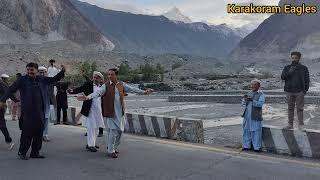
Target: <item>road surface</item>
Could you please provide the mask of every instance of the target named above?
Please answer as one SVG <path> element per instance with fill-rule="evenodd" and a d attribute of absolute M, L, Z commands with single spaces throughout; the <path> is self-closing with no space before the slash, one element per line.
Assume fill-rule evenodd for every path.
<path fill-rule="evenodd" d="M 1 138 L 0 149 L 0 180 L 93 180 L 97 179 L 114 180 L 169 180 L 173 179 L 188 180 L 194 179 L 201 180 L 231 180 L 235 179 L 240 180 L 287 180 L 313 180 L 320 179 L 320 161 L 314 160 L 299 159 L 265 154 L 246 153 L 235 150 L 203 145 L 186 144 L 173 141 L 162 140 L 154 138 L 128 135 L 124 136 L 120 150 L 120 155 L 118 159 L 110 159 L 106 157 L 104 141 L 104 138 L 99 138 L 97 143 L 101 146 L 99 153 L 86 152 L 85 147 L 86 143 L 84 133 L 84 129 L 78 127 L 60 126 L 51 126 L 50 133 L 52 140 L 51 142 L 43 144 L 43 154 L 47 156 L 47 159 L 22 161 L 17 158 L 17 153 L 18 145 L 11 151 L 6 150 L 4 140 Z M 8 127 L 15 141 L 18 142 L 19 138 L 19 132 L 17 128 L 17 122 L 8 121 Z"/>

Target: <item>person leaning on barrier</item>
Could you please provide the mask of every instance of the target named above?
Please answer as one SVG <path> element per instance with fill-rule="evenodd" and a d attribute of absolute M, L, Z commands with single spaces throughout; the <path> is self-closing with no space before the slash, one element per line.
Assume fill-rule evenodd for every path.
<path fill-rule="evenodd" d="M 265 102 L 265 97 L 263 93 L 259 90 L 262 83 L 258 80 L 252 80 L 250 85 L 251 89 L 251 91 L 249 92 L 243 97 L 242 102 L 242 106 L 244 106 L 245 110 L 242 116 L 244 118 L 242 126 L 243 130 L 243 144 L 242 146 L 245 151 L 253 149 L 256 153 L 261 151 L 262 141 L 262 123 L 263 119 L 262 114 L 262 108 Z"/>
<path fill-rule="evenodd" d="M 285 129 L 292 129 L 293 127 L 294 115 L 294 111 L 296 105 L 298 120 L 298 129 L 302 129 L 304 124 L 303 120 L 304 102 L 304 97 L 306 93 L 309 89 L 309 86 L 310 80 L 308 68 L 300 63 L 301 56 L 301 52 L 292 52 L 291 55 L 292 63 L 289 65 L 285 66 L 283 70 L 281 75 L 281 79 L 285 81 L 284 91 L 286 92 L 288 107 L 288 125 Z"/>

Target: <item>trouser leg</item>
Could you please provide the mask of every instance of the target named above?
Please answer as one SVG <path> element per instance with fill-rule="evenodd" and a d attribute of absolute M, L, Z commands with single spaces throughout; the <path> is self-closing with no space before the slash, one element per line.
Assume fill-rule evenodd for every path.
<path fill-rule="evenodd" d="M 296 105 L 298 120 L 299 125 L 304 125 L 303 119 L 304 119 L 304 94 L 302 91 L 301 94 L 300 92 L 296 99 Z"/>
<path fill-rule="evenodd" d="M 122 133 L 123 132 L 118 130 L 118 132 L 115 142 L 115 147 L 114 145 L 115 151 L 118 151 L 119 146 L 121 142 Z"/>
<path fill-rule="evenodd" d="M 61 110 L 62 108 L 58 106 L 57 109 L 57 123 L 60 123 L 61 114 Z"/>
<path fill-rule="evenodd" d="M 32 140 L 32 148 L 30 156 L 31 155 L 32 156 L 33 155 L 37 156 L 35 155 L 39 155 L 39 151 L 41 150 L 42 146 L 42 145 L 43 129 L 40 129 L 38 130 L 33 133 Z"/>
<path fill-rule="evenodd" d="M 113 129 L 109 129 L 108 140 L 108 153 L 114 153 L 115 151 L 115 146 L 118 136 L 119 136 L 118 131 L 119 130 Z"/>
<path fill-rule="evenodd" d="M 288 124 L 292 126 L 293 126 L 294 117 L 294 113 L 296 100 L 296 96 L 292 94 L 287 94 L 288 111 Z"/>
<path fill-rule="evenodd" d="M 67 121 L 67 108 L 63 108 L 62 111 L 63 109 L 63 122 L 66 123 Z"/>
<path fill-rule="evenodd" d="M 44 126 L 44 130 L 43 134 L 44 136 L 48 136 L 49 120 L 48 118 L 45 118 L 45 120 L 44 124 L 45 122 Z"/>
<path fill-rule="evenodd" d="M 245 130 L 244 128 L 243 133 L 243 143 L 242 147 L 245 148 L 250 149 L 251 147 L 252 141 L 251 137 L 252 139 L 251 132 L 249 130 Z"/>
<path fill-rule="evenodd" d="M 252 131 L 251 134 L 252 138 L 252 142 L 254 150 L 260 150 L 262 145 L 262 129 L 258 129 L 260 130 Z"/>
<path fill-rule="evenodd" d="M 5 108 L 1 108 L 0 111 L 0 129 L 3 134 L 5 138 L 5 141 L 8 143 L 12 142 L 12 140 L 10 136 L 6 125 L 5 114 L 6 110 Z"/>
<path fill-rule="evenodd" d="M 5 138 L 6 143 L 11 143 L 12 142 L 12 138 L 11 138 L 7 128 L 5 127 L 1 127 L 0 129 L 3 134 Z"/>
<path fill-rule="evenodd" d="M 95 147 L 96 143 L 96 141 L 98 130 L 97 128 L 87 128 L 87 142 L 89 147 Z"/>
<path fill-rule="evenodd" d="M 21 135 L 20 142 L 19 153 L 23 154 L 21 155 L 26 155 L 26 154 L 28 151 L 31 145 L 32 139 L 32 133 L 30 131 L 26 130 L 22 130 Z"/>

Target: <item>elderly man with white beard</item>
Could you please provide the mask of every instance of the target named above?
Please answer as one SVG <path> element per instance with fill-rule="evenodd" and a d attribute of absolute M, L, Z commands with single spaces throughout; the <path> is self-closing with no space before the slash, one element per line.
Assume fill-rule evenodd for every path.
<path fill-rule="evenodd" d="M 87 101 L 83 102 L 81 113 L 83 116 L 83 125 L 86 126 L 87 130 L 87 144 L 86 148 L 91 152 L 97 152 L 96 140 L 98 133 L 99 128 L 103 128 L 105 127 L 102 115 L 101 98 L 102 97 L 97 97 Z M 71 94 L 74 94 L 83 93 L 86 95 L 93 94 L 91 93 L 96 93 L 100 88 L 104 80 L 104 77 L 101 72 L 95 71 L 93 73 L 93 80 L 85 83 L 80 87 L 74 89 L 70 89 L 67 91 Z"/>

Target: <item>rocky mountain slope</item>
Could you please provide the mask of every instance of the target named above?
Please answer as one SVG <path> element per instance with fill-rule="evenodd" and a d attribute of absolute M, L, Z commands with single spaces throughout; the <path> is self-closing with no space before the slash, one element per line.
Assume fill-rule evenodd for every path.
<path fill-rule="evenodd" d="M 319 11 L 316 14 L 310 14 L 308 15 L 304 14 L 300 16 L 293 14 L 274 14 L 267 19 L 254 31 L 243 39 L 235 49 L 231 53 L 230 57 L 236 61 L 242 60 L 240 61 L 258 62 L 262 60 L 272 60 L 287 59 L 291 51 L 297 50 L 302 52 L 305 59 L 314 59 L 320 57 L 320 25 L 319 23 L 320 15 Z M 297 5 L 304 3 L 308 5 L 317 5 L 319 10 L 319 1 L 315 0 L 282 0 L 278 3 L 282 5 L 285 3 Z"/>
<path fill-rule="evenodd" d="M 100 50 L 111 50 L 114 48 L 114 44 L 110 41 L 105 36 L 98 32 L 90 22 L 80 14 L 68 0 L 0 0 L 0 44 L 38 44 L 55 41 L 69 41 L 88 47 Z"/>
<path fill-rule="evenodd" d="M 167 53 L 186 54 L 201 56 L 220 57 L 227 55 L 234 46 L 240 41 L 241 37 L 233 33 L 227 35 L 224 33 L 204 23 L 192 23 L 174 22 L 163 16 L 155 16 L 141 15 L 109 10 L 75 0 L 70 0 L 84 16 L 91 20 L 91 21 L 96 27 L 116 44 L 117 49 L 131 53 L 137 53 L 142 55 L 153 54 L 163 54 Z"/>

